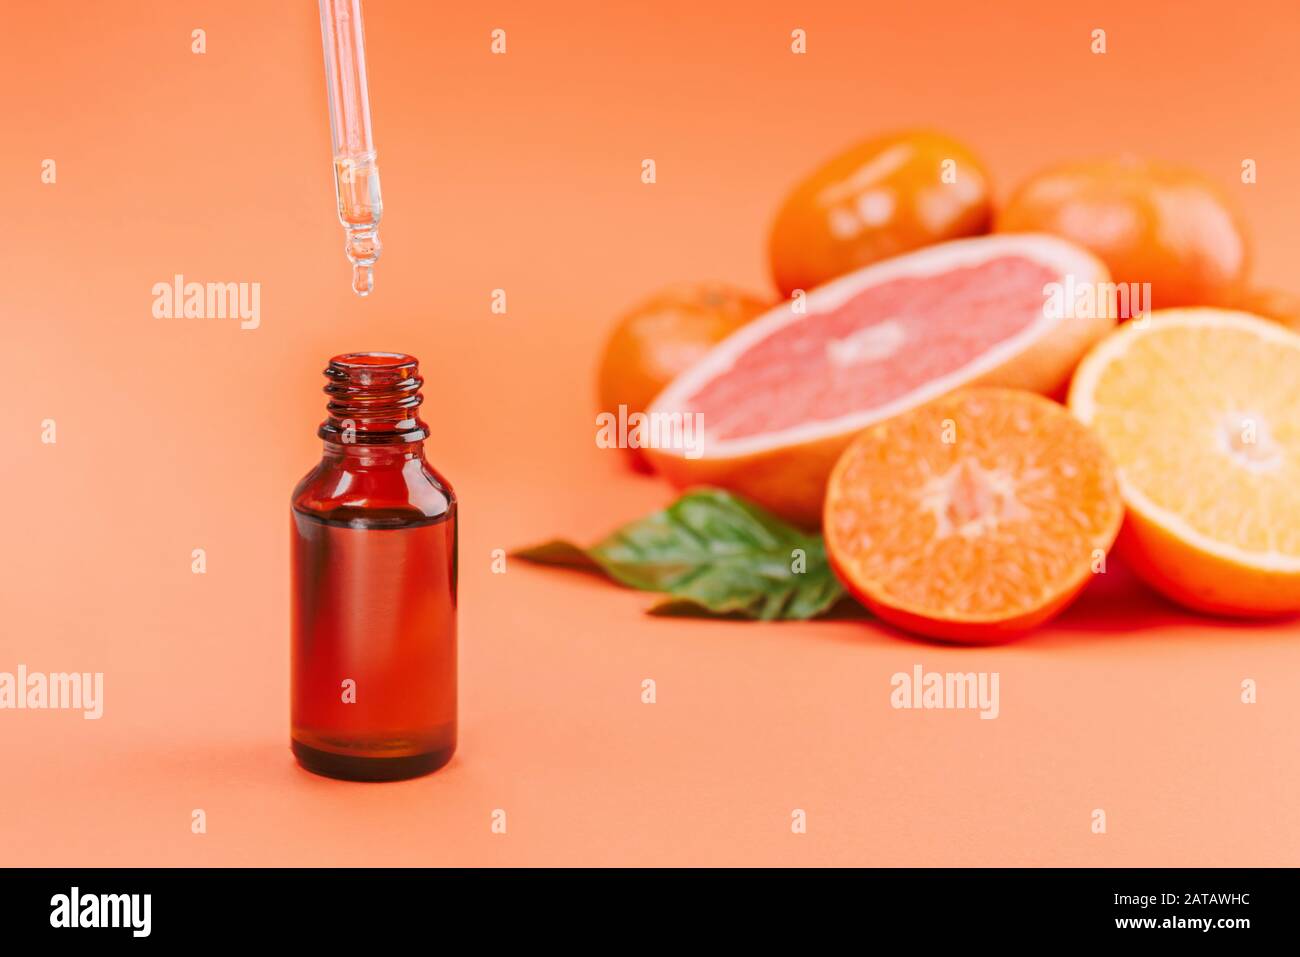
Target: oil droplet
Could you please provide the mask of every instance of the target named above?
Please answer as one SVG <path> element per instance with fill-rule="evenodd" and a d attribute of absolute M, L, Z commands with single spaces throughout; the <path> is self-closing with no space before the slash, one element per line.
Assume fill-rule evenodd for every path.
<path fill-rule="evenodd" d="M 372 292 L 374 280 L 373 267 L 367 264 L 358 263 L 354 265 L 353 280 L 352 286 L 355 293 L 359 296 L 366 297 Z"/>

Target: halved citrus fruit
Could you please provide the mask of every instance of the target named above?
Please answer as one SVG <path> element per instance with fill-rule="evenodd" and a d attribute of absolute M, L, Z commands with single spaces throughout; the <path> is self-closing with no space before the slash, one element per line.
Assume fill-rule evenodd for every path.
<path fill-rule="evenodd" d="M 1080 419 L 1092 426 L 1116 463 L 1128 517 L 1118 545 L 1123 556 L 1153 587 L 1189 607 L 1214 613 L 1251 616 L 1274 615 L 1300 611 L 1300 336 L 1277 324 L 1246 313 L 1206 308 L 1156 311 L 1148 322 L 1131 324 L 1101 342 L 1082 362 L 1070 390 L 1069 404 Z"/>
<path fill-rule="evenodd" d="M 1114 324 L 1113 304 L 1088 310 L 1077 292 L 1107 283 L 1106 269 L 1094 256 L 1054 236 L 1009 235 L 951 241 L 863 268 L 770 311 L 729 336 L 665 388 L 648 408 L 652 417 L 702 422 L 698 439 L 644 450 L 654 467 L 680 486 L 704 484 L 728 488 L 795 522 L 811 527 L 820 521 L 826 481 L 834 462 L 856 433 L 871 424 L 965 385 L 989 384 L 1062 394 L 1078 358 Z M 1058 288 L 1074 290 L 1065 309 L 1053 306 Z"/>
<path fill-rule="evenodd" d="M 1124 517 L 1112 464 L 1096 437 L 1057 402 L 1028 392 L 976 387 L 959 391 L 866 429 L 844 452 L 830 478 L 825 508 L 824 529 L 828 556 L 849 591 L 886 621 L 919 634 L 961 642 L 988 642 L 1015 638 L 1063 609 L 1103 566 Z"/>

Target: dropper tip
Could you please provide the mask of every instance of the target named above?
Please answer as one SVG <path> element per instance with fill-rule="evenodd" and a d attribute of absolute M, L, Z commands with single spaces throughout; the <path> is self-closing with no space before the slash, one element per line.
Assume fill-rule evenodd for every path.
<path fill-rule="evenodd" d="M 355 264 L 354 267 L 352 287 L 355 294 L 362 297 L 368 296 L 373 291 L 374 279 L 373 267 L 366 264 Z"/>

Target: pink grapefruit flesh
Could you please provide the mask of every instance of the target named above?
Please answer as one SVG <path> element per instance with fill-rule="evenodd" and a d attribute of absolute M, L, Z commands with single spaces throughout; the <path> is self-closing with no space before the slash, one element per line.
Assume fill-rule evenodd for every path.
<path fill-rule="evenodd" d="M 653 465 L 677 485 L 715 485 L 733 490 L 804 526 L 819 523 L 827 478 L 838 455 L 861 429 L 966 385 L 984 384 L 1060 395 L 1080 355 L 1116 323 L 1105 301 L 1106 268 L 1088 252 L 1054 237 L 1027 234 L 975 238 L 942 244 L 866 267 L 770 311 L 721 342 L 656 398 L 647 411 L 665 416 L 690 415 L 703 426 L 697 442 L 666 443 L 645 451 Z M 1091 309 L 1066 309 L 1062 297 L 1089 287 L 1096 288 Z"/>

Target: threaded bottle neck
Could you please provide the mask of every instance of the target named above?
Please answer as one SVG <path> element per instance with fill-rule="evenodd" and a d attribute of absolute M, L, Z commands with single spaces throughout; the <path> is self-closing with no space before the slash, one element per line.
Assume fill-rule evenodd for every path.
<path fill-rule="evenodd" d="M 340 355 L 332 358 L 324 372 L 328 382 L 324 389 L 328 397 L 326 421 L 321 424 L 317 434 L 328 442 L 344 445 L 383 445 L 420 442 L 429 435 L 427 425 L 418 417 L 418 409 L 423 400 L 420 390 L 423 383 L 416 358 L 405 354 L 376 352 L 361 352 Z"/>

